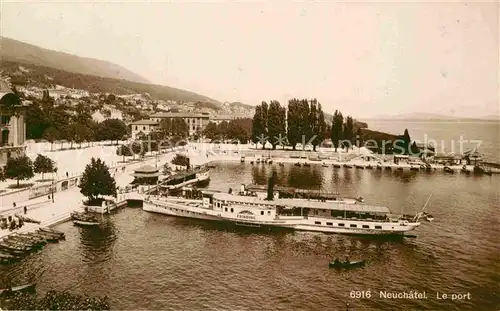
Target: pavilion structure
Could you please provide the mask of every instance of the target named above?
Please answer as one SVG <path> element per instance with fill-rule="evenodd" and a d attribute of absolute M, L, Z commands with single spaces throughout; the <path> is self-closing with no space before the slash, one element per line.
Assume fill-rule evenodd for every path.
<path fill-rule="evenodd" d="M 149 165 L 145 165 L 135 170 L 133 174 L 132 175 L 134 178 L 133 184 L 144 185 L 156 185 L 158 181 L 160 175 L 159 169 Z"/>

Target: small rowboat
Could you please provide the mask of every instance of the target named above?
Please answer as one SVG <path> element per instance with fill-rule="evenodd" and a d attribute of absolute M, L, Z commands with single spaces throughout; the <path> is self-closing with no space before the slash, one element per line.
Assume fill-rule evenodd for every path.
<path fill-rule="evenodd" d="M 82 226 L 99 226 L 99 222 L 92 221 L 78 220 L 74 219 L 73 222 L 75 225 Z"/>
<path fill-rule="evenodd" d="M 344 262 L 340 261 L 340 262 L 331 261 L 329 264 L 329 266 L 330 268 L 347 269 L 365 266 L 366 260 L 359 260 L 361 261 Z"/>
<path fill-rule="evenodd" d="M 36 283 L 30 283 L 28 284 L 22 285 L 4 289 L 0 289 L 0 295 L 9 293 L 10 292 L 17 292 L 32 291 L 35 289 Z"/>
<path fill-rule="evenodd" d="M 445 166 L 444 168 L 444 172 L 453 174 L 454 173 L 453 169 L 449 168 L 451 167 Z"/>
<path fill-rule="evenodd" d="M 333 167 L 336 168 L 341 168 L 341 165 L 339 164 L 333 164 Z"/>
<path fill-rule="evenodd" d="M 343 167 L 350 168 L 354 167 L 353 166 L 349 164 L 344 164 Z"/>
<path fill-rule="evenodd" d="M 60 235 L 64 235 L 64 233 L 60 231 L 55 230 L 50 228 L 45 227 L 41 227 L 37 230 Z"/>
<path fill-rule="evenodd" d="M 361 165 L 354 165 L 356 169 L 365 169 L 365 167 Z"/>
<path fill-rule="evenodd" d="M 325 163 L 324 164 L 323 162 L 322 167 L 328 167 L 330 166 Z"/>

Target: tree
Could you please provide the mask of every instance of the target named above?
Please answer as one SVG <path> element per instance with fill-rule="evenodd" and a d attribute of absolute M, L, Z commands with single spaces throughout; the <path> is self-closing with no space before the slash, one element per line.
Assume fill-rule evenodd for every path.
<path fill-rule="evenodd" d="M 240 123 L 235 120 L 231 120 L 228 125 L 227 132 L 227 138 L 228 138 L 234 141 L 238 141 L 241 143 L 245 143 L 247 142 L 249 137 L 247 132 L 245 130 L 241 125 Z"/>
<path fill-rule="evenodd" d="M 189 133 L 189 128 L 186 122 L 181 118 L 165 118 L 167 119 L 162 119 L 160 123 L 160 131 L 164 133 L 165 136 L 179 136 L 183 138 L 187 137 Z"/>
<path fill-rule="evenodd" d="M 79 185 L 80 191 L 83 195 L 89 198 L 89 203 L 95 202 L 99 197 L 101 195 L 108 195 L 116 197 L 117 193 L 117 189 L 115 179 L 109 174 L 109 169 L 105 163 L 99 158 L 92 158 L 91 163 L 86 165 L 85 170 L 83 174 Z"/>
<path fill-rule="evenodd" d="M 216 137 L 222 141 L 223 141 L 226 139 L 228 132 L 228 128 L 229 124 L 227 121 L 223 121 L 217 125 Z"/>
<path fill-rule="evenodd" d="M 267 117 L 267 129 L 269 140 L 271 144 L 273 149 L 276 149 L 276 144 L 282 144 L 283 138 L 286 138 L 286 131 L 285 129 L 286 125 L 285 121 L 286 115 L 286 111 L 281 105 L 278 101 L 270 101 Z"/>
<path fill-rule="evenodd" d="M 215 139 L 215 138 L 217 134 L 217 124 L 216 124 L 213 122 L 209 122 L 205 128 L 203 132 L 203 135 L 210 139 Z"/>
<path fill-rule="evenodd" d="M 316 151 L 316 147 L 324 141 L 326 128 L 326 123 L 324 119 L 324 115 L 321 104 L 316 101 L 318 100 L 314 99 L 311 102 L 309 112 L 309 116 L 310 124 L 309 122 L 310 130 L 310 135 L 313 135 L 309 139 L 313 146 L 313 150 Z"/>
<path fill-rule="evenodd" d="M 128 133 L 128 128 L 124 122 L 118 119 L 107 119 L 100 123 L 97 128 L 96 135 L 96 139 L 100 141 L 106 140 L 117 141 L 123 139 Z"/>
<path fill-rule="evenodd" d="M 7 161 L 5 168 L 6 177 L 17 180 L 17 186 L 19 187 L 20 180 L 26 180 L 34 177 L 33 167 L 33 163 L 29 157 L 24 155 L 19 157 L 10 157 Z"/>
<path fill-rule="evenodd" d="M 409 154 L 410 153 L 411 145 L 410 147 L 411 139 L 409 133 L 407 129 L 406 128 L 402 137 L 404 150 L 405 154 Z"/>
<path fill-rule="evenodd" d="M 267 141 L 268 132 L 267 131 L 267 126 L 268 106 L 266 102 L 262 102 L 262 104 L 256 107 L 255 112 L 252 123 L 252 141 L 255 143 L 259 143 L 259 142 L 263 144 L 262 149 L 265 149 L 265 145 Z"/>
<path fill-rule="evenodd" d="M 343 118 L 342 113 L 336 110 L 333 117 L 332 124 L 332 129 L 331 136 L 332 144 L 333 144 L 335 148 L 335 152 L 337 152 L 337 148 L 339 147 L 339 143 L 342 138 L 343 120 Z"/>
<path fill-rule="evenodd" d="M 348 141 L 350 144 L 345 144 L 345 146 L 347 147 L 347 151 L 349 149 L 349 145 L 352 146 L 354 143 L 354 137 L 353 139 L 354 131 L 354 125 L 353 120 L 351 116 L 347 116 L 346 121 L 344 127 L 343 135 L 343 139 Z"/>
<path fill-rule="evenodd" d="M 310 109 L 309 104 L 307 99 L 303 99 L 299 101 L 298 106 L 298 131 L 303 150 L 304 150 L 307 143 L 307 138 L 310 137 L 311 130 L 309 117 L 310 113 Z"/>
<path fill-rule="evenodd" d="M 300 126 L 299 104 L 299 100 L 294 98 L 289 100 L 288 106 L 287 117 L 287 138 L 288 142 L 292 147 L 294 151 L 296 148 L 296 144 L 301 141 Z"/>
<path fill-rule="evenodd" d="M 116 153 L 117 155 L 123 157 L 122 161 L 125 162 L 125 157 L 128 156 L 133 156 L 130 145 L 121 145 L 117 148 Z"/>
<path fill-rule="evenodd" d="M 130 149 L 135 160 L 135 155 L 140 155 L 141 157 L 144 156 L 145 152 L 146 152 L 144 147 L 142 143 L 143 142 L 139 142 L 135 141 L 130 145 Z"/>
<path fill-rule="evenodd" d="M 48 117 L 46 113 L 42 108 L 40 104 L 36 102 L 26 108 L 26 137 L 29 139 L 37 139 L 41 138 L 45 130 L 50 126 L 50 122 Z"/>
<path fill-rule="evenodd" d="M 54 172 L 55 168 L 55 162 L 48 157 L 41 154 L 38 154 L 33 164 L 33 169 L 34 173 L 41 173 L 42 175 L 42 181 L 45 173 L 50 173 Z"/>
<path fill-rule="evenodd" d="M 176 154 L 176 156 L 172 159 L 171 163 L 177 165 L 181 166 L 185 166 L 189 167 L 190 162 L 189 157 L 185 156 L 181 154 Z"/>
<path fill-rule="evenodd" d="M 55 128 L 51 126 L 52 127 L 48 127 L 43 133 L 43 138 L 51 143 L 51 152 L 53 149 L 53 144 L 58 138 L 59 140 L 60 135 L 59 131 Z"/>

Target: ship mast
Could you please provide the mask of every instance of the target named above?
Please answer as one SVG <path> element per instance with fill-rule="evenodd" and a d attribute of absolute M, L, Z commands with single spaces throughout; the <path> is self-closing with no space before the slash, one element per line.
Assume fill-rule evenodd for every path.
<path fill-rule="evenodd" d="M 426 207 L 429 202 L 431 197 L 432 197 L 433 193 L 431 193 L 423 207 L 421 211 L 414 217 L 414 221 L 416 221 L 416 222 L 421 218 Z"/>

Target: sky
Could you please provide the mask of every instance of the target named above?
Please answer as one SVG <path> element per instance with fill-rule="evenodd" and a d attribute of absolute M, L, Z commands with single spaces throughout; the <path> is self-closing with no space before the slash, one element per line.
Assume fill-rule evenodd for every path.
<path fill-rule="evenodd" d="M 254 105 L 264 101 L 277 100 L 284 104 L 291 98 L 317 98 L 327 113 L 337 109 L 357 117 L 368 117 L 419 112 L 474 117 L 499 114 L 499 2 L 442 2 L 438 3 L 372 2 L 334 2 L 306 3 L 277 0 L 236 2 L 226 1 L 166 2 L 124 1 L 0 1 L 0 35 L 44 47 L 77 55 L 110 61 L 133 71 L 154 83 L 190 90 L 221 101 L 237 101 Z"/>

